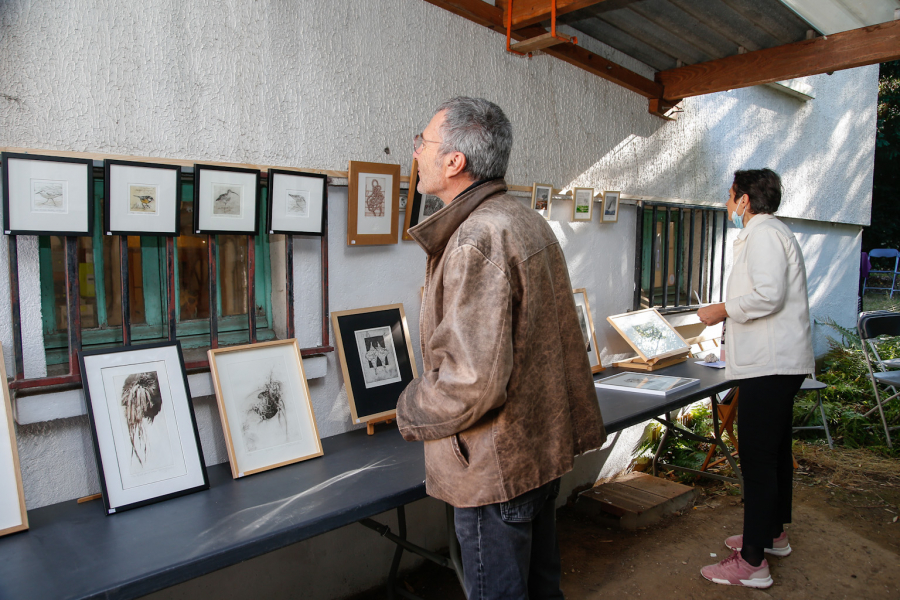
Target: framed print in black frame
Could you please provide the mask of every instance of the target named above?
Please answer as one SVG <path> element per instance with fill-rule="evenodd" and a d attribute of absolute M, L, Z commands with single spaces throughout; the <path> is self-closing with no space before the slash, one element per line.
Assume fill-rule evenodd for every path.
<path fill-rule="evenodd" d="M 405 314 L 402 303 L 375 307 L 332 312 L 332 322 L 353 422 L 357 424 L 394 414 L 399 396 L 408 384 L 418 376 Z"/>
<path fill-rule="evenodd" d="M 326 222 L 327 200 L 327 176 L 323 174 L 275 169 L 268 169 L 268 192 L 267 231 L 271 234 L 293 234 L 322 236 Z"/>
<path fill-rule="evenodd" d="M 422 195 L 417 188 L 418 183 L 417 174 L 417 160 L 413 158 L 413 164 L 411 172 L 402 239 L 407 240 L 414 240 L 409 234 L 407 230 L 419 224 L 445 206 L 442 200 L 436 196 L 428 194 Z"/>
<path fill-rule="evenodd" d="M 107 159 L 104 163 L 105 182 L 104 207 L 104 230 L 107 235 L 145 235 L 178 236 L 178 212 L 181 205 L 181 167 L 177 165 L 168 165 Z"/>
<path fill-rule="evenodd" d="M 184 365 L 180 341 L 79 352 L 79 360 L 106 512 L 110 514 L 206 489 L 209 484 Z"/>
<path fill-rule="evenodd" d="M 92 236 L 93 212 L 93 161 L 89 159 L 35 155 L 3 152 L 2 156 L 3 208 L 4 232 L 8 235 L 43 235 Z"/>
<path fill-rule="evenodd" d="M 259 196 L 260 170 L 256 169 L 212 165 L 194 164 L 194 232 L 198 234 L 236 234 L 256 235 L 258 228 L 260 208 Z"/>

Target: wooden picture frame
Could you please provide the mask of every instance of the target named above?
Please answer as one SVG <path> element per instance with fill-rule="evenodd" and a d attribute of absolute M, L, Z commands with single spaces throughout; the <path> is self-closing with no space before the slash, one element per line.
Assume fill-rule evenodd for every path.
<path fill-rule="evenodd" d="M 413 165 L 410 177 L 410 184 L 408 193 L 402 238 L 404 240 L 414 240 L 409 234 L 407 230 L 419 224 L 445 206 L 442 200 L 436 196 L 428 194 L 423 195 L 416 189 L 418 181 L 417 166 L 417 160 L 413 158 Z"/>
<path fill-rule="evenodd" d="M 323 174 L 269 168 L 267 186 L 267 231 L 271 234 L 292 234 L 316 236 L 322 236 L 327 222 L 327 175 Z"/>
<path fill-rule="evenodd" d="M 584 337 L 592 373 L 596 373 L 604 371 L 599 355 L 599 349 L 596 338 L 594 326 L 588 300 L 586 288 L 573 289 L 573 295 L 582 332 Z"/>
<path fill-rule="evenodd" d="M 531 208 L 536 211 L 547 220 L 549 220 L 551 211 L 553 194 L 553 186 L 534 182 L 532 189 L 532 195 Z"/>
<path fill-rule="evenodd" d="M 4 231 L 6 235 L 36 235 L 91 236 L 93 231 L 94 203 L 93 176 L 93 160 L 87 159 L 2 152 L 0 159 L 2 166 L 2 194 Z"/>
<path fill-rule="evenodd" d="M 594 197 L 594 188 L 575 187 L 572 191 L 573 206 L 572 211 L 572 221 L 583 221 L 588 222 L 592 220 Z"/>
<path fill-rule="evenodd" d="M 9 391 L 2 347 L 0 347 L 0 377 L 2 377 L 2 407 L 0 407 L 0 537 L 28 529 L 29 527 L 22 479 Z"/>
<path fill-rule="evenodd" d="M 678 355 L 685 355 L 690 352 L 690 346 L 680 334 L 663 317 L 655 307 L 606 317 L 608 321 L 635 351 L 643 362 L 648 363 L 657 362 L 661 359 Z"/>
<path fill-rule="evenodd" d="M 175 236 L 179 235 L 178 228 L 179 211 L 181 204 L 181 167 L 177 165 L 166 165 L 108 159 L 104 161 L 104 232 L 108 235 L 142 235 Z"/>
<path fill-rule="evenodd" d="M 373 245 L 398 243 L 398 226 L 400 166 L 390 164 L 350 161 L 348 177 L 348 222 L 347 245 Z"/>
<path fill-rule="evenodd" d="M 207 350 L 209 364 L 226 443 L 233 478 L 238 478 L 324 455 L 312 405 L 299 345 L 295 338 L 235 346 Z"/>
<path fill-rule="evenodd" d="M 601 214 L 601 223 L 608 223 L 617 222 L 619 209 L 620 197 L 620 191 L 607 191 L 603 193 L 603 198 Z"/>
<path fill-rule="evenodd" d="M 194 191 L 193 224 L 195 234 L 255 235 L 258 231 L 260 210 L 260 170 L 256 169 L 198 164 L 194 164 Z"/>
<path fill-rule="evenodd" d="M 352 418 L 354 424 L 389 418 L 396 413 L 397 400 L 407 384 L 417 377 L 417 370 L 403 304 L 397 304 L 332 312 L 333 328 Z"/>
<path fill-rule="evenodd" d="M 78 357 L 100 479 L 102 496 L 108 515 L 202 490 L 208 489 L 209 484 L 190 393 L 180 342 L 176 341 L 78 352 Z"/>

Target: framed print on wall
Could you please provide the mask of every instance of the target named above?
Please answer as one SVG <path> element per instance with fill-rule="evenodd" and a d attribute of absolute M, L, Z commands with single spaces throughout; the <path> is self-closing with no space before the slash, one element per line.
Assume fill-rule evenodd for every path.
<path fill-rule="evenodd" d="M 382 306 L 333 312 L 332 319 L 342 371 L 354 424 L 382 418 L 395 413 L 398 398 L 409 382 L 418 377 L 405 314 L 402 303 Z"/>
<path fill-rule="evenodd" d="M 578 317 L 591 367 L 592 373 L 602 372 L 604 369 L 601 364 L 594 326 L 585 288 L 573 289 L 573 293 Z"/>
<path fill-rule="evenodd" d="M 347 241 L 348 245 L 363 245 L 394 244 L 398 243 L 398 223 L 400 166 L 387 164 L 351 161 L 349 166 L 348 185 L 348 224 Z"/>
<path fill-rule="evenodd" d="M 93 210 L 93 161 L 89 159 L 45 156 L 2 152 L 3 205 L 4 232 L 8 235 L 43 235 L 92 236 Z"/>
<path fill-rule="evenodd" d="M 196 164 L 194 168 L 194 231 L 198 234 L 238 234 L 255 235 L 258 227 L 259 209 L 259 191 L 260 171 L 255 169 Z"/>
<path fill-rule="evenodd" d="M 28 529 L 28 522 L 19 460 L 4 360 L 2 349 L 0 347 L 0 377 L 2 377 L 2 406 L 0 406 L 0 537 L 9 534 Z"/>
<path fill-rule="evenodd" d="M 101 489 L 107 515 L 209 488 L 209 485 L 184 366 L 180 341 L 78 352 L 85 396 L 100 476 Z"/>
<path fill-rule="evenodd" d="M 662 316 L 655 308 L 642 310 L 606 317 L 609 322 L 633 348 L 644 362 L 648 362 L 672 356 L 689 353 L 691 347 L 684 339 Z"/>
<path fill-rule="evenodd" d="M 545 219 L 549 219 L 552 201 L 553 187 L 547 184 L 533 183 L 532 198 L 531 208 L 541 214 Z"/>
<path fill-rule="evenodd" d="M 299 346 L 295 339 L 289 339 L 208 350 L 208 357 L 233 477 L 237 478 L 323 455 L 323 451 L 314 415 Z"/>
<path fill-rule="evenodd" d="M 445 206 L 442 200 L 436 196 L 428 194 L 421 194 L 417 189 L 417 160 L 413 158 L 413 165 L 410 177 L 410 181 L 403 234 L 401 239 L 408 240 L 414 239 L 408 233 L 409 228 L 416 226 Z"/>
<path fill-rule="evenodd" d="M 270 234 L 295 234 L 321 236 L 325 228 L 327 205 L 327 176 L 322 174 L 272 169 L 268 169 L 268 217 L 267 229 Z"/>
<path fill-rule="evenodd" d="M 619 191 L 606 191 L 603 195 L 602 223 L 617 222 L 619 205 L 620 193 Z"/>
<path fill-rule="evenodd" d="M 572 221 L 590 221 L 592 217 L 594 190 L 591 188 L 583 188 L 577 187 L 573 189 L 573 208 Z"/>
<path fill-rule="evenodd" d="M 151 235 L 178 236 L 178 210 L 181 204 L 181 167 L 177 165 L 166 165 L 106 159 L 104 163 L 105 181 L 104 208 L 104 230 L 107 235 Z"/>

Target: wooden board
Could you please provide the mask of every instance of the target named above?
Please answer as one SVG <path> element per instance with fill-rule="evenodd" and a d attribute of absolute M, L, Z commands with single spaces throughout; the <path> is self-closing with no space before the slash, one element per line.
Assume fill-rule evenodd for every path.
<path fill-rule="evenodd" d="M 577 509 L 591 516 L 616 524 L 625 529 L 633 529 L 651 524 L 666 515 L 681 509 L 690 504 L 699 495 L 699 491 L 695 488 L 638 472 L 634 472 L 609 482 L 600 484 L 580 495 L 576 505 Z"/>
<path fill-rule="evenodd" d="M 638 356 L 624 361 L 614 362 L 612 366 L 616 367 L 632 369 L 651 372 L 660 369 L 687 361 L 688 355 L 678 356 L 665 358 L 653 363 L 643 362 Z"/>

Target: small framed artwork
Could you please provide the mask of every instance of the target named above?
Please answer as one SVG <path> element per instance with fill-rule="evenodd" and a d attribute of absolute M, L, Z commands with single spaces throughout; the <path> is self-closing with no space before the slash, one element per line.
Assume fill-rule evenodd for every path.
<path fill-rule="evenodd" d="M 323 451 L 314 415 L 299 346 L 295 339 L 289 339 L 208 350 L 208 357 L 233 477 L 237 478 L 323 455 Z"/>
<path fill-rule="evenodd" d="M 594 190 L 591 188 L 583 188 L 575 187 L 572 192 L 573 198 L 573 208 L 572 221 L 590 221 L 592 217 Z"/>
<path fill-rule="evenodd" d="M 44 156 L 3 152 L 2 156 L 3 206 L 4 232 L 8 235 L 47 235 L 92 236 L 93 210 L 93 161 L 89 159 Z"/>
<path fill-rule="evenodd" d="M 178 341 L 79 352 L 84 391 L 100 475 L 101 489 L 107 515 L 205 489 L 209 485 L 189 390 L 180 343 Z"/>
<path fill-rule="evenodd" d="M 253 235 L 257 233 L 259 213 L 259 192 L 260 170 L 254 169 L 199 164 L 194 166 L 194 231 L 198 234 L 240 234 Z"/>
<path fill-rule="evenodd" d="M 410 182 L 403 234 L 401 239 L 408 240 L 414 239 L 408 233 L 409 228 L 416 226 L 445 206 L 442 200 L 436 196 L 428 194 L 421 194 L 417 189 L 417 160 L 413 158 L 413 165 L 410 177 Z"/>
<path fill-rule="evenodd" d="M 270 234 L 294 234 L 322 236 L 326 221 L 327 201 L 327 176 L 323 174 L 272 169 L 268 170 L 268 218 L 267 229 Z"/>
<path fill-rule="evenodd" d="M 533 183 L 532 198 L 532 202 L 531 207 L 546 219 L 550 218 L 551 205 L 552 201 L 553 187 L 547 184 Z"/>
<path fill-rule="evenodd" d="M 394 244 L 398 243 L 399 186 L 400 174 L 400 166 L 387 164 L 351 161 L 349 166 L 348 219 L 347 245 L 363 245 Z"/>
<path fill-rule="evenodd" d="M 395 413 L 398 398 L 409 382 L 418 377 L 405 314 L 402 303 L 375 307 L 333 312 L 332 319 L 341 365 L 352 417 L 355 424 L 386 417 Z"/>
<path fill-rule="evenodd" d="M 618 218 L 618 212 L 620 195 L 620 191 L 606 191 L 603 195 L 603 204 L 602 216 L 601 223 L 617 222 Z"/>
<path fill-rule="evenodd" d="M 585 288 L 573 289 L 574 298 L 576 307 L 576 312 L 578 317 L 591 367 L 592 373 L 602 372 L 604 369 L 601 364 L 594 326 Z"/>
<path fill-rule="evenodd" d="M 648 362 L 672 356 L 689 353 L 691 347 L 680 334 L 669 324 L 655 308 L 606 317 L 609 322 L 633 348 L 644 362 Z"/>
<path fill-rule="evenodd" d="M 104 163 L 105 179 L 104 210 L 104 230 L 107 235 L 151 235 L 178 236 L 178 210 L 181 204 L 181 167 L 177 165 L 165 165 L 107 159 Z"/>
<path fill-rule="evenodd" d="M 3 399 L 0 408 L 0 537 L 9 534 L 28 529 L 28 522 L 16 440 L 2 348 L 0 348 L 0 371 Z"/>

